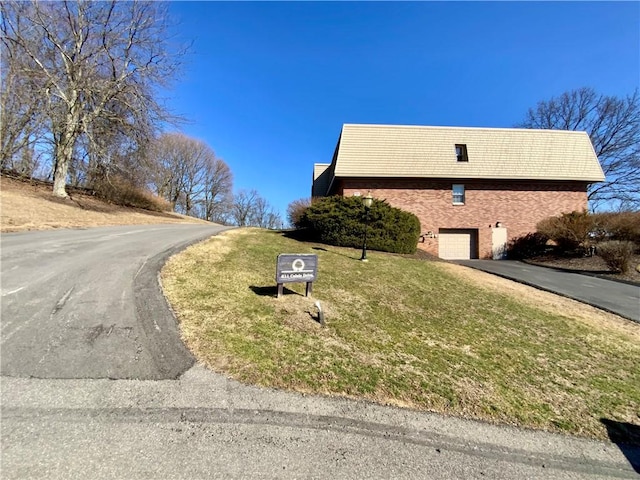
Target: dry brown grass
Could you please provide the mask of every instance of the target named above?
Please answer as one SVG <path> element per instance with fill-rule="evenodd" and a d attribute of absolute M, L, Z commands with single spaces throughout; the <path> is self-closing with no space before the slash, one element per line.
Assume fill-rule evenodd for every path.
<path fill-rule="evenodd" d="M 173 213 L 161 213 L 109 204 L 89 195 L 74 193 L 69 200 L 53 197 L 49 187 L 42 185 L 0 176 L 0 231 L 9 232 L 63 228 L 81 228 L 101 226 L 172 223 L 209 223 L 202 220 Z"/>
<path fill-rule="evenodd" d="M 459 265 L 444 262 L 436 264 L 438 267 L 469 280 L 482 289 L 507 293 L 522 302 L 553 314 L 563 315 L 587 324 L 600 328 L 612 329 L 634 337 L 640 342 L 640 329 L 636 323 L 616 315 L 568 298 L 544 291 L 484 272 Z"/>

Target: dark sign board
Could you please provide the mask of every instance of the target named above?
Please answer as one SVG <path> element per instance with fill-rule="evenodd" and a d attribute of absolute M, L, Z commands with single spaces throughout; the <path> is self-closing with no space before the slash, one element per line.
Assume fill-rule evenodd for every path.
<path fill-rule="evenodd" d="M 277 258 L 276 281 L 277 284 L 297 282 L 315 282 L 317 275 L 318 256 L 314 254 L 280 254 Z"/>

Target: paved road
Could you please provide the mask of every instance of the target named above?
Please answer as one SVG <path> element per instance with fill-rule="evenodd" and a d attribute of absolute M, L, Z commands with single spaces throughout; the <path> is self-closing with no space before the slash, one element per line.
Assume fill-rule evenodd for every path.
<path fill-rule="evenodd" d="M 65 230 L 4 234 L 0 238 L 2 292 L 0 348 L 0 371 L 1 375 L 44 378 L 120 378 L 154 379 L 175 378 L 193 365 L 193 358 L 179 340 L 174 319 L 167 309 L 157 283 L 157 271 L 168 255 L 177 248 L 220 231 L 222 227 L 195 224 L 97 228 L 82 230 Z"/>
<path fill-rule="evenodd" d="M 3 479 L 136 478 L 524 478 L 636 478 L 640 467 L 640 449 L 621 451 L 615 444 L 520 430 L 348 400 L 281 392 L 242 385 L 195 365 L 179 341 L 157 286 L 157 270 L 166 256 L 180 246 L 218 231 L 213 227 L 157 226 L 2 235 L 2 375 L 0 379 L 1 429 L 0 471 Z"/>
<path fill-rule="evenodd" d="M 427 479 L 638 479 L 630 462 L 614 444 L 527 431 L 348 400 L 299 395 L 241 385 L 196 365 L 177 380 L 151 381 L 119 380 L 61 380 L 4 378 L 2 384 L 2 480 L 29 478 L 64 479 L 212 478 Z M 640 472 L 640 449 L 635 450 L 634 464 Z"/>
<path fill-rule="evenodd" d="M 536 266 L 517 261 L 469 260 L 461 260 L 456 263 L 494 274 L 526 284 L 572 298 L 635 321 L 640 321 L 640 287 L 590 276 L 549 268 Z"/>

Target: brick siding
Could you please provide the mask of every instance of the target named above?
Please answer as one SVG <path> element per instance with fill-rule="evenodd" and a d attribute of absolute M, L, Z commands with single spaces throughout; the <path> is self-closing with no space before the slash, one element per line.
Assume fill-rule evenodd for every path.
<path fill-rule="evenodd" d="M 581 211 L 587 208 L 587 186 L 586 182 L 502 181 L 472 180 L 450 179 L 452 180 L 359 178 L 355 179 L 341 179 L 336 182 L 334 193 L 350 196 L 357 192 L 364 195 L 370 190 L 374 198 L 387 200 L 390 205 L 416 214 L 421 223 L 421 233 L 432 231 L 435 235 L 442 228 L 478 229 L 479 258 L 492 258 L 492 229 L 498 221 L 506 228 L 509 240 L 534 232 L 536 223 L 547 217 L 577 210 Z M 452 205 L 452 184 L 463 184 L 465 188 L 465 205 Z M 417 246 L 435 255 L 438 255 L 438 238 L 427 238 Z"/>

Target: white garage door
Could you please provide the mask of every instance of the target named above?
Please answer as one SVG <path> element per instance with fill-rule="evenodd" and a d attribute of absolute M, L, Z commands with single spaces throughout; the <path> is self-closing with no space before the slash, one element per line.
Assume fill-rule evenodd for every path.
<path fill-rule="evenodd" d="M 439 257 L 445 259 L 466 259 L 477 258 L 476 249 L 477 230 L 447 229 L 440 229 L 439 236 Z"/>

